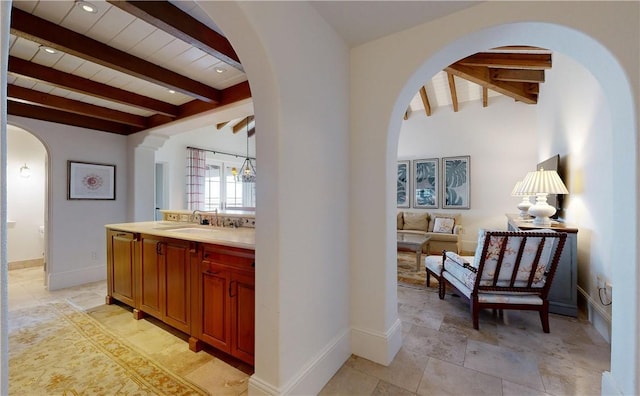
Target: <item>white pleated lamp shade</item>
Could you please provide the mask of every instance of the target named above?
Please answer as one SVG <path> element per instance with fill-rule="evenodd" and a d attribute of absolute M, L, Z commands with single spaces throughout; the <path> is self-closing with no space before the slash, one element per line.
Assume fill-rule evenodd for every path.
<path fill-rule="evenodd" d="M 567 194 L 569 193 L 566 187 L 555 170 L 544 170 L 542 169 L 534 172 L 529 172 L 515 192 L 519 195 L 521 194 L 526 195 L 534 195 L 542 193 L 551 194 Z"/>

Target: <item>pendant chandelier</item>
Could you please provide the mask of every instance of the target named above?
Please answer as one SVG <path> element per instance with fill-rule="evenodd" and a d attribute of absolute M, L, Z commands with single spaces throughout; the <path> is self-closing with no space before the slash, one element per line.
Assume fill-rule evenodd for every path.
<path fill-rule="evenodd" d="M 249 157 L 249 118 L 247 118 L 247 124 L 246 122 L 247 130 L 247 155 L 240 169 L 240 175 L 242 182 L 248 183 L 255 182 L 256 175 L 256 171 L 254 166 Z"/>

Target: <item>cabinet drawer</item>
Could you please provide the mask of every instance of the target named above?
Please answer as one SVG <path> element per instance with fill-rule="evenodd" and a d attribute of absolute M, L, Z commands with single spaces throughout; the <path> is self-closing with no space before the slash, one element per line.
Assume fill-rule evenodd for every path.
<path fill-rule="evenodd" d="M 241 269 L 253 269 L 255 266 L 255 256 L 254 251 L 244 249 L 215 245 L 204 245 L 203 248 L 202 257 L 203 271 L 210 269 L 208 265 L 223 265 Z"/>

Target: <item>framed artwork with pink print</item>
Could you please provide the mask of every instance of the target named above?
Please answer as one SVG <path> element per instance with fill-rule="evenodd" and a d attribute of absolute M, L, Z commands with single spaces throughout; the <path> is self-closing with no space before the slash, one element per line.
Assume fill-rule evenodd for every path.
<path fill-rule="evenodd" d="M 115 173 L 116 165 L 103 164 L 73 161 L 68 161 L 68 179 L 67 200 L 115 200 Z"/>

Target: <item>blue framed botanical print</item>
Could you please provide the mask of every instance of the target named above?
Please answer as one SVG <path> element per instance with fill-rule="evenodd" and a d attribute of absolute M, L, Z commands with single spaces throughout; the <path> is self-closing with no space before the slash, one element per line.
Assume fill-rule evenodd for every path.
<path fill-rule="evenodd" d="M 431 159 L 422 159 L 413 161 L 413 178 L 414 184 L 413 193 L 413 204 L 414 208 L 438 208 L 438 201 L 439 193 L 438 189 L 439 181 L 439 159 L 435 158 Z"/>
<path fill-rule="evenodd" d="M 397 207 L 402 208 L 408 208 L 410 205 L 410 188 L 409 184 L 410 180 L 410 161 L 406 160 L 398 161 L 397 166 Z"/>
<path fill-rule="evenodd" d="M 443 180 L 443 208 L 460 209 L 470 209 L 470 156 L 459 156 L 457 157 L 448 157 L 442 158 Z"/>

